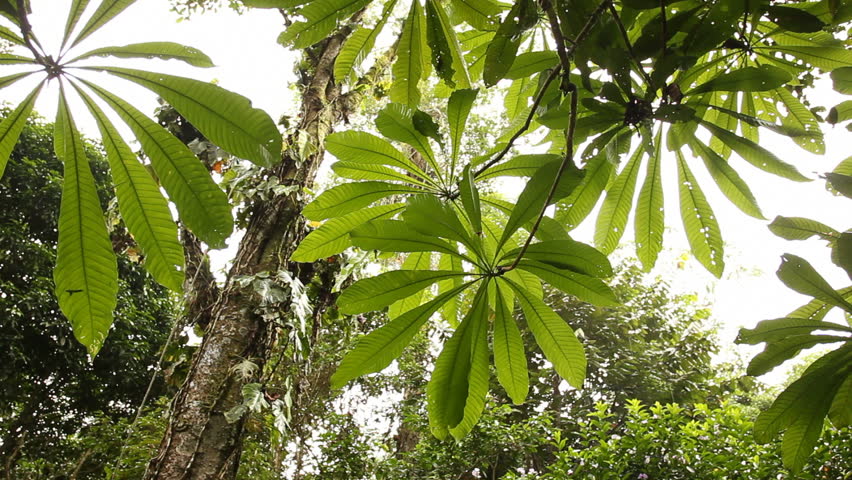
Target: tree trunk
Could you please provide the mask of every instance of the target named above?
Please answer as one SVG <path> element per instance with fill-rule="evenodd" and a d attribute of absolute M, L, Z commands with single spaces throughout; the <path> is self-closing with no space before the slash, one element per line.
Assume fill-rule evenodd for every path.
<path fill-rule="evenodd" d="M 302 159 L 294 150 L 299 142 L 291 138 L 281 164 L 267 173 L 278 178 L 280 184 L 300 187 L 294 192 L 252 205 L 250 220 L 227 280 L 210 311 L 210 323 L 184 384 L 173 401 L 169 423 L 157 455 L 149 465 L 145 479 L 230 479 L 236 477 L 245 420 L 229 423 L 223 414 L 242 402 L 241 389 L 245 382 L 231 368 L 246 359 L 258 364 L 261 373 L 276 339 L 276 328 L 264 319 L 258 310 L 259 300 L 250 286 L 244 287 L 234 280 L 240 276 L 253 275 L 263 271 L 295 270 L 288 260 L 305 233 L 304 220 L 301 216 L 303 187 L 312 185 L 324 152 L 322 146 L 333 125 L 345 116 L 345 104 L 333 79 L 333 65 L 342 44 L 351 32 L 352 27 L 344 26 L 335 34 L 305 52 L 306 59 L 312 70 L 303 81 L 301 120 L 297 136 L 306 134 L 314 149 Z"/>

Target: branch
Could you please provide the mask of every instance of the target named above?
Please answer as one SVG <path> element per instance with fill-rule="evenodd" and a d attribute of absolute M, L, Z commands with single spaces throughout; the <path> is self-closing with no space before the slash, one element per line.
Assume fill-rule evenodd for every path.
<path fill-rule="evenodd" d="M 635 64 L 639 72 L 643 77 L 647 83 L 649 88 L 653 88 L 651 76 L 646 72 L 638 58 L 636 56 L 629 39 L 629 36 L 623 23 L 622 22 L 614 5 L 610 4 L 609 6 L 609 10 L 618 27 L 628 52 L 631 58 Z M 660 0 L 662 5 L 664 5 L 665 0 Z M 664 36 L 663 44 L 665 48 L 665 33 Z"/>
<path fill-rule="evenodd" d="M 553 5 L 550 0 L 542 0 L 541 4 L 547 15 L 550 25 L 551 32 L 556 43 L 557 50 L 563 70 L 567 76 L 570 72 L 570 56 L 566 47 L 566 42 L 559 22 L 558 17 Z"/>
<path fill-rule="evenodd" d="M 44 64 L 44 55 L 38 50 L 33 42 L 34 39 L 37 45 L 38 42 L 33 35 L 31 25 L 28 20 L 25 0 L 17 0 L 17 6 L 18 16 L 22 37 L 27 47 L 34 55 L 38 62 Z"/>
<path fill-rule="evenodd" d="M 550 84 L 560 72 L 561 67 L 556 67 L 546 79 L 536 97 L 524 123 L 510 139 L 507 145 L 500 152 L 497 156 L 485 164 L 474 173 L 474 178 L 478 177 L 489 168 L 500 161 L 511 149 L 514 143 L 522 134 L 528 130 L 537 109 L 543 98 L 546 91 Z"/>
<path fill-rule="evenodd" d="M 509 267 L 499 267 L 500 271 L 504 272 L 512 270 L 516 267 L 531 243 L 539 227 L 549 205 L 552 201 L 561 179 L 568 164 L 573 161 L 574 149 L 573 142 L 575 133 L 578 107 L 578 94 L 577 89 L 575 86 L 571 91 L 571 108 L 569 120 L 569 125 L 566 137 L 566 153 L 560 165 L 559 169 L 550 189 L 549 193 L 535 222 L 530 230 L 528 238 L 513 262 Z"/>

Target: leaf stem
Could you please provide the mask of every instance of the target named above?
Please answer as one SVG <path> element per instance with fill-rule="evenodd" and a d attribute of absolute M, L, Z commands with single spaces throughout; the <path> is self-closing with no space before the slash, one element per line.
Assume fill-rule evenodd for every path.
<path fill-rule="evenodd" d="M 571 108 L 569 120 L 569 124 L 566 136 L 566 152 L 540 212 L 535 222 L 530 230 L 527 240 L 519 252 L 512 264 L 506 267 L 498 267 L 501 272 L 511 271 L 516 267 L 531 243 L 539 227 L 549 205 L 553 199 L 561 179 L 568 164 L 573 161 L 574 150 L 573 141 L 575 135 L 578 106 L 578 94 L 576 86 L 570 91 L 571 99 Z"/>
<path fill-rule="evenodd" d="M 39 63 L 45 64 L 43 52 L 40 51 L 33 42 L 34 38 L 31 25 L 28 20 L 25 2 L 25 0 L 17 0 L 16 5 L 17 3 L 18 18 L 20 22 L 20 27 L 23 39 L 28 49 L 32 52 Z"/>

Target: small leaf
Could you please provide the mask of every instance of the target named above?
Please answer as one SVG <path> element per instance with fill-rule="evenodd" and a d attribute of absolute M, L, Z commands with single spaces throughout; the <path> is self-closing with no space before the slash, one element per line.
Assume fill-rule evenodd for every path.
<path fill-rule="evenodd" d="M 366 374 L 380 371 L 388 366 L 394 359 L 398 357 L 427 320 L 448 300 L 472 285 L 476 281 L 465 284 L 438 296 L 432 300 L 418 307 L 403 314 L 359 340 L 354 349 L 346 354 L 340 365 L 331 378 L 331 387 L 336 389 L 341 387 L 351 380 Z"/>
<path fill-rule="evenodd" d="M 615 250 L 625 230 L 629 214 L 633 204 L 633 199 L 639 170 L 644 150 L 638 147 L 630 159 L 607 192 L 603 205 L 597 218 L 594 240 L 596 245 L 603 253 L 608 254 Z"/>
<path fill-rule="evenodd" d="M 514 319 L 513 310 L 514 305 L 507 303 L 506 296 L 512 291 L 502 292 L 508 288 L 504 285 L 501 289 L 500 282 L 495 282 L 494 287 L 496 291 L 495 298 L 493 330 L 493 340 L 494 360 L 498 380 L 504 388 L 511 399 L 516 405 L 522 404 L 528 395 L 529 387 L 529 382 L 527 364 L 523 341 Z"/>
<path fill-rule="evenodd" d="M 783 318 L 761 321 L 752 329 L 741 329 L 735 342 L 753 345 L 764 342 L 774 342 L 782 340 L 789 337 L 810 335 L 815 330 L 825 330 L 852 333 L 852 328 L 835 323 L 809 319 L 787 317 Z"/>
<path fill-rule="evenodd" d="M 3 120 L 0 124 L 0 178 L 2 178 L 4 172 L 10 156 L 31 113 L 36 100 L 45 82 L 40 82 L 34 90 L 12 111 Z"/>
<path fill-rule="evenodd" d="M 376 219 L 387 218 L 403 210 L 405 205 L 401 203 L 382 205 L 357 210 L 345 215 L 330 219 L 305 237 L 291 256 L 291 260 L 297 262 L 312 262 L 341 252 L 351 245 L 349 234 L 352 230 L 361 225 Z"/>
<path fill-rule="evenodd" d="M 595 278 L 547 264 L 528 259 L 523 259 L 518 264 L 518 268 L 534 274 L 552 286 L 564 292 L 575 296 L 581 300 L 598 306 L 616 306 L 620 304 L 611 289 L 603 282 Z"/>
<path fill-rule="evenodd" d="M 469 312 L 452 336 L 445 344 L 435 363 L 435 367 L 427 387 L 427 397 L 430 426 L 434 434 L 440 439 L 451 433 L 457 439 L 466 434 L 481 414 L 488 388 L 488 379 L 487 304 L 486 285 L 482 285 L 478 291 L 472 302 Z M 467 419 L 466 425 L 460 425 Z"/>
<path fill-rule="evenodd" d="M 792 76 L 784 70 L 770 65 L 762 65 L 758 67 L 744 67 L 728 73 L 721 74 L 685 93 L 685 97 L 713 91 L 735 91 L 754 92 L 772 90 L 786 84 L 792 80 Z"/>
<path fill-rule="evenodd" d="M 789 217 L 777 216 L 768 227 L 772 233 L 787 240 L 805 240 L 814 236 L 827 240 L 833 239 L 839 237 L 839 232 L 828 226 L 817 221 L 801 217 Z"/>
<path fill-rule="evenodd" d="M 135 2 L 135 0 L 103 0 L 85 25 L 82 28 L 75 39 L 71 44 L 71 48 L 75 46 L 92 34 Z"/>
<path fill-rule="evenodd" d="M 397 49 L 397 58 L 393 65 L 392 70 L 394 80 L 389 92 L 391 101 L 415 107 L 420 103 L 420 93 L 418 85 L 424 70 L 423 64 L 427 46 L 426 33 L 426 23 L 425 16 L 419 1 L 413 1 L 411 5 L 411 9 L 404 24 Z"/>
<path fill-rule="evenodd" d="M 779 279 L 788 287 L 800 293 L 811 296 L 844 309 L 852 314 L 852 305 L 839 293 L 832 288 L 828 283 L 807 261 L 800 257 L 788 253 L 782 256 L 782 263 L 777 272 Z"/>
<path fill-rule="evenodd" d="M 378 310 L 388 306 L 401 299 L 405 298 L 426 288 L 441 280 L 445 280 L 452 277 L 464 277 L 467 273 L 452 271 L 414 270 L 397 270 L 384 273 L 374 277 L 370 277 L 359 280 L 342 292 L 337 302 L 340 312 L 344 314 L 355 314 Z"/>
<path fill-rule="evenodd" d="M 281 136 L 273 120 L 264 111 L 250 107 L 251 103 L 247 98 L 210 83 L 192 79 L 136 70 L 111 67 L 94 67 L 146 87 L 161 96 L 169 103 L 212 142 L 236 156 L 247 159 L 261 166 L 269 167 L 281 162 L 282 141 Z"/>
<path fill-rule="evenodd" d="M 175 59 L 196 67 L 207 68 L 214 66 L 211 59 L 198 49 L 171 42 L 146 42 L 120 46 L 112 46 L 95 49 L 80 55 L 69 61 L 69 63 L 97 56 L 103 57 L 112 56 L 119 58 L 157 58 L 165 60 Z"/>
<path fill-rule="evenodd" d="M 463 89 L 455 90 L 450 96 L 447 108 L 447 115 L 452 147 L 452 165 L 450 171 L 454 171 L 454 168 L 458 160 L 462 144 L 462 139 L 469 114 L 478 93 L 479 89 Z"/>
<path fill-rule="evenodd" d="M 833 82 L 833 86 L 834 90 L 842 94 L 848 95 L 852 94 L 852 67 L 843 67 L 832 70 L 830 76 Z"/>
<path fill-rule="evenodd" d="M 711 273 L 720 278 L 724 270 L 723 243 L 718 223 L 712 210 L 697 182 L 690 170 L 680 150 L 676 151 L 678 171 L 680 202 L 681 214 L 686 235 L 692 251 L 696 258 Z"/>
<path fill-rule="evenodd" d="M 553 365 L 557 373 L 570 384 L 578 389 L 582 388 L 586 373 L 586 360 L 583 347 L 563 318 L 562 318 L 540 299 L 515 282 L 507 279 L 497 281 L 506 281 L 514 292 L 523 310 L 529 328 L 545 356 Z"/>
<path fill-rule="evenodd" d="M 311 220 L 322 220 L 327 218 L 338 217 L 353 212 L 370 205 L 376 201 L 396 194 L 415 193 L 422 192 L 418 188 L 410 186 L 383 182 L 370 181 L 341 184 L 327 190 L 303 208 L 302 215 Z"/>

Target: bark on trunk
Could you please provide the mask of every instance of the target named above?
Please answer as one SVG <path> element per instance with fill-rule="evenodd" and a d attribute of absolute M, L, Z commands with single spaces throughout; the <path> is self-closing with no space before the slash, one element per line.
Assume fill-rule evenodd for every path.
<path fill-rule="evenodd" d="M 305 233 L 304 219 L 299 215 L 303 206 L 301 189 L 254 205 L 249 224 L 226 282 L 211 310 L 210 323 L 186 380 L 173 402 L 170 420 L 157 456 L 149 465 L 145 479 L 230 479 L 235 477 L 240 457 L 244 420 L 229 424 L 223 414 L 242 401 L 241 388 L 245 382 L 233 373 L 232 367 L 246 358 L 254 362 L 262 369 L 276 340 L 276 328 L 264 320 L 257 310 L 259 300 L 250 287 L 241 287 L 234 279 L 239 276 L 283 269 L 294 270 L 287 260 Z M 324 153 L 322 146 L 325 137 L 344 114 L 333 76 L 333 65 L 342 44 L 353 30 L 346 25 L 326 40 L 306 51 L 306 57 L 313 69 L 303 91 L 299 135 L 306 135 L 316 150 L 300 160 L 292 150 L 285 152 L 283 162 L 270 172 L 284 185 L 311 186 Z M 298 145 L 292 138 L 289 145 Z"/>

